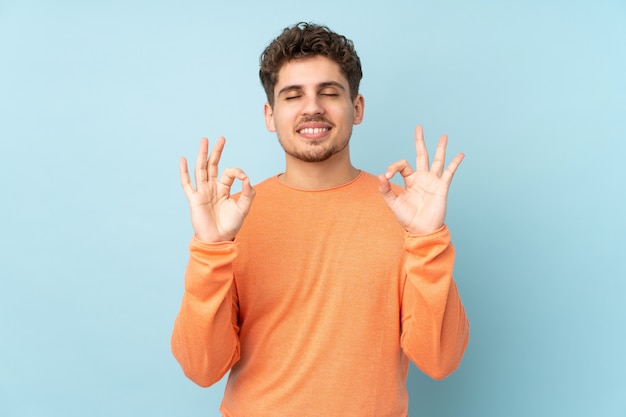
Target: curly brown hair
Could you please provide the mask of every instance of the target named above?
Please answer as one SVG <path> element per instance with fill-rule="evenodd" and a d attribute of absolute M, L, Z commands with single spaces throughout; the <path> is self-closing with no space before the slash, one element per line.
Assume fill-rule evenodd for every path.
<path fill-rule="evenodd" d="M 345 37 L 331 31 L 328 27 L 311 23 L 301 22 L 293 26 L 285 28 L 281 34 L 269 44 L 261 55 L 259 75 L 270 106 L 274 105 L 274 88 L 277 81 L 279 71 L 283 64 L 292 60 L 317 56 L 323 56 L 331 59 L 339 65 L 343 74 L 347 78 L 352 100 L 357 96 L 362 75 L 361 62 L 354 48 L 353 42 Z"/>

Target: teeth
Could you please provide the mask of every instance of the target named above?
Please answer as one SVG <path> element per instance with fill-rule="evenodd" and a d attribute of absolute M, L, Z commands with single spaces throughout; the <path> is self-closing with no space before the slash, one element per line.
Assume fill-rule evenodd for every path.
<path fill-rule="evenodd" d="M 329 129 L 327 128 L 305 128 L 300 131 L 300 132 L 304 134 L 316 134 L 327 131 Z"/>

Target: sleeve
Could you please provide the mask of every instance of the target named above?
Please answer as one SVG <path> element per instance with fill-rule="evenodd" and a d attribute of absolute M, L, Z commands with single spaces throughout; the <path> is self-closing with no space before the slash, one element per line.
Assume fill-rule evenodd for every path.
<path fill-rule="evenodd" d="M 407 234 L 405 238 L 405 271 L 406 275 L 403 294 L 401 315 L 402 325 L 401 346 L 406 355 L 425 373 L 435 379 L 442 379 L 448 376 L 459 366 L 469 339 L 469 323 L 452 276 L 454 261 L 454 249 L 451 243 L 449 229 L 445 226 L 432 234 L 421 236 Z"/>
<path fill-rule="evenodd" d="M 194 237 L 190 245 L 190 256 L 185 275 L 185 288 L 180 309 L 176 318 L 171 339 L 171 347 L 174 356 L 179 363 L 185 375 L 200 386 L 207 387 L 220 380 L 238 359 L 240 354 L 238 316 L 238 300 L 233 275 L 232 263 L 237 253 L 236 243 L 232 242 L 209 244 L 199 241 Z"/>

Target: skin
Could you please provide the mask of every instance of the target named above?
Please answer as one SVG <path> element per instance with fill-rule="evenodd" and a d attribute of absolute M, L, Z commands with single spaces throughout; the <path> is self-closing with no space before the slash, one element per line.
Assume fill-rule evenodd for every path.
<path fill-rule="evenodd" d="M 278 179 L 289 186 L 305 189 L 323 189 L 347 183 L 360 173 L 350 162 L 349 144 L 353 126 L 363 122 L 364 100 L 361 94 L 351 99 L 347 80 L 336 63 L 322 56 L 289 61 L 281 67 L 274 93 L 275 102 L 273 107 L 266 102 L 264 112 L 267 130 L 276 133 L 285 152 L 286 170 Z M 416 126 L 414 138 L 416 150 L 415 170 L 406 160 L 394 161 L 379 178 L 379 192 L 402 226 L 410 233 L 420 235 L 433 233 L 444 225 L 449 187 L 453 177 L 464 156 L 461 152 L 445 167 L 447 136 L 443 135 L 439 140 L 432 165 L 430 165 L 422 127 Z M 218 164 L 226 141 L 220 136 L 209 155 L 208 139 L 202 137 L 194 172 L 196 188 L 192 185 L 185 157 L 180 160 L 181 185 L 190 203 L 191 218 L 196 238 L 205 242 L 220 242 L 234 239 L 253 203 L 255 192 L 245 172 L 239 168 L 227 168 L 219 178 Z M 404 179 L 404 189 L 398 195 L 392 190 L 390 179 L 399 173 Z M 242 181 L 242 191 L 236 201 L 229 193 L 235 180 Z"/>
<path fill-rule="evenodd" d="M 358 176 L 359 170 L 353 167 L 350 160 L 349 144 L 353 125 L 360 124 L 363 119 L 364 107 L 363 95 L 358 94 L 353 101 L 350 96 L 349 85 L 338 64 L 327 58 L 318 56 L 316 57 L 290 61 L 281 67 L 275 88 L 273 107 L 266 103 L 264 107 L 266 126 L 269 131 L 275 132 L 285 152 L 286 162 L 286 171 L 278 178 L 289 186 L 306 189 L 321 189 L 343 184 Z"/>
<path fill-rule="evenodd" d="M 464 157 L 463 153 L 458 153 L 444 170 L 446 148 L 448 139 L 445 134 L 440 137 L 432 165 L 429 167 L 429 158 L 424 139 L 422 126 L 417 125 L 414 137 L 416 149 L 415 171 L 406 160 L 394 162 L 387 169 L 385 174 L 379 175 L 379 191 L 402 226 L 412 234 L 421 235 L 432 233 L 443 227 L 446 213 L 448 192 L 453 176 Z M 396 195 L 391 188 L 390 180 L 396 173 L 400 173 L 404 181 L 404 189 L 400 194 Z"/>

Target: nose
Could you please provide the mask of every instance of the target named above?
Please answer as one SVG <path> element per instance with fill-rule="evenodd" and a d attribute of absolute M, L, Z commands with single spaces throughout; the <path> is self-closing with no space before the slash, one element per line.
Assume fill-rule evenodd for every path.
<path fill-rule="evenodd" d="M 310 116 L 324 114 L 324 108 L 317 94 L 307 96 L 303 102 L 303 106 L 302 111 L 303 115 Z"/>

